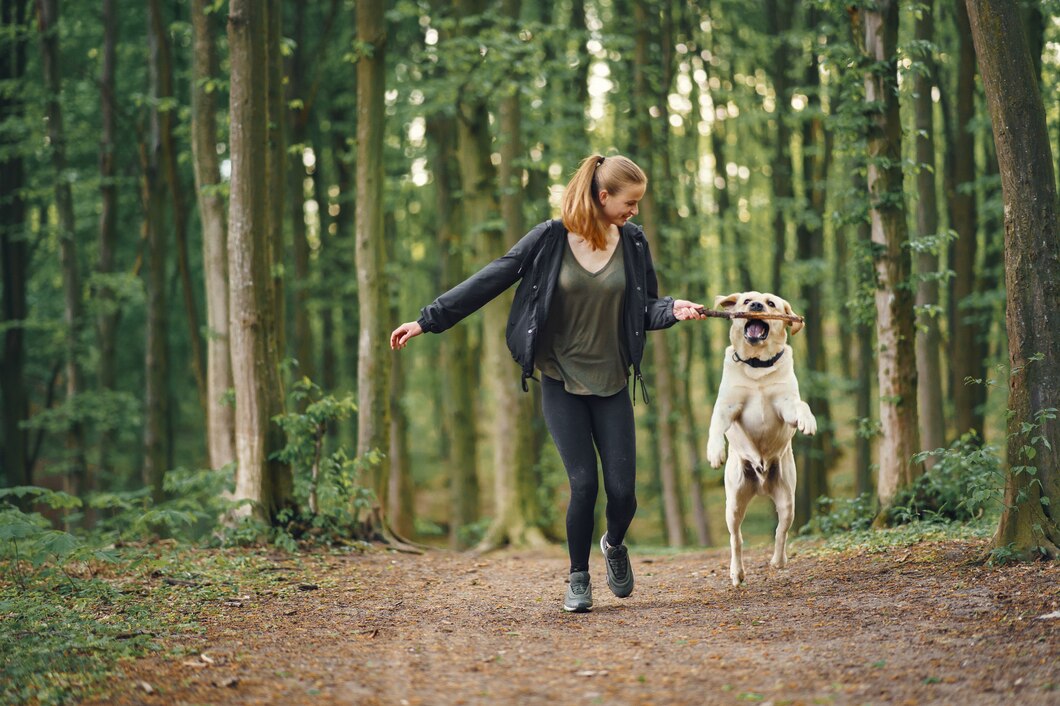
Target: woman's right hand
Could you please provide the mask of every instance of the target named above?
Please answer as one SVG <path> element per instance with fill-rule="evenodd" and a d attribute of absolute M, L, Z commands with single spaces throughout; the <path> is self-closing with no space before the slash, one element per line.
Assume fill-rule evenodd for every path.
<path fill-rule="evenodd" d="M 413 321 L 402 324 L 392 332 L 390 339 L 390 345 L 393 350 L 398 350 L 405 347 L 410 339 L 423 333 L 421 326 L 417 322 Z"/>

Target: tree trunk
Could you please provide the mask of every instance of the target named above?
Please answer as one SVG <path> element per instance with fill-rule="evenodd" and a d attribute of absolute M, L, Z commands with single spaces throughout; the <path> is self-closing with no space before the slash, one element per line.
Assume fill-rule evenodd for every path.
<path fill-rule="evenodd" d="M 772 272 L 770 281 L 773 292 L 783 292 L 782 266 L 786 259 L 786 246 L 787 216 L 793 197 L 792 172 L 790 166 L 790 153 L 791 131 L 787 121 L 791 106 L 791 85 L 787 74 L 791 59 L 791 52 L 784 34 L 791 29 L 792 4 L 783 0 L 766 0 L 766 17 L 769 34 L 773 42 L 772 62 L 775 103 L 774 119 L 776 124 L 774 155 L 772 162 L 773 206 L 774 211 L 773 224 L 774 247 Z"/>
<path fill-rule="evenodd" d="M 409 422 L 403 403 L 405 392 L 405 374 L 403 368 L 403 356 L 398 352 L 390 352 L 391 373 L 389 394 L 391 422 L 389 435 L 390 447 L 388 451 L 389 475 L 387 518 L 389 524 L 401 538 L 412 538 L 415 532 L 414 489 L 408 440 Z M 396 221 L 392 212 L 385 215 L 387 261 L 395 261 L 398 238 Z M 388 314 L 391 321 L 400 321 L 399 297 L 391 296 Z"/>
<path fill-rule="evenodd" d="M 916 351 L 918 379 L 918 411 L 921 433 L 921 444 L 924 449 L 937 449 L 945 446 L 945 422 L 941 382 L 942 374 L 940 358 L 941 338 L 938 313 L 939 293 L 937 274 L 939 267 L 939 252 L 937 248 L 922 245 L 917 254 L 917 291 L 916 298 L 917 318 Z M 930 49 L 925 49 L 919 60 L 926 65 L 916 74 L 914 88 L 916 136 L 916 183 L 918 195 L 916 218 L 919 238 L 937 237 L 938 231 L 938 209 L 936 189 L 934 107 L 931 93 L 936 73 L 935 62 Z M 916 23 L 916 39 L 926 47 L 934 41 L 934 0 L 926 0 Z M 934 457 L 928 457 L 926 468 L 934 464 Z"/>
<path fill-rule="evenodd" d="M 286 152 L 285 129 L 286 104 L 283 83 L 283 60 L 281 51 L 283 8 L 283 0 L 265 0 L 268 7 L 266 26 L 267 37 L 266 102 L 268 116 L 266 158 L 267 228 L 271 253 L 270 257 L 272 306 L 269 313 L 274 320 L 276 359 L 282 361 L 286 356 L 286 315 L 284 266 L 287 261 L 284 240 L 284 196 L 286 188 L 286 169 L 288 158 Z"/>
<path fill-rule="evenodd" d="M 27 316 L 27 279 L 30 257 L 25 237 L 24 168 L 20 147 L 12 133 L 3 131 L 4 140 L 0 147 L 0 277 L 1 297 L 0 322 L 3 326 L 3 352 L 0 361 L 0 393 L 4 402 L 0 407 L 0 468 L 2 472 L 2 485 L 9 487 L 32 484 L 32 475 L 28 460 L 28 435 L 18 424 L 29 417 L 28 397 L 24 379 L 25 349 L 23 323 Z M 26 63 L 26 3 L 19 0 L 1 0 L 0 13 L 5 40 L 0 53 L 0 80 L 17 85 L 24 79 Z M 8 93 L 0 104 L 0 123 L 23 120 L 24 106 L 17 89 Z"/>
<path fill-rule="evenodd" d="M 236 403 L 236 444 L 237 466 L 235 499 L 253 501 L 249 509 L 263 519 L 274 520 L 278 512 L 292 503 L 290 469 L 268 460 L 283 444 L 282 435 L 271 418 L 283 411 L 283 391 L 275 351 L 275 320 L 268 309 L 274 305 L 270 291 L 271 267 L 267 225 L 266 153 L 262 148 L 267 138 L 266 64 L 267 60 L 267 9 L 249 0 L 231 0 L 228 27 L 230 58 L 231 171 L 228 238 L 230 342 Z"/>
<path fill-rule="evenodd" d="M 208 460 L 211 468 L 219 469 L 236 460 L 234 437 L 235 411 L 232 405 L 224 402 L 233 383 L 229 336 L 227 243 L 224 199 L 220 192 L 221 183 L 217 151 L 216 92 L 208 89 L 206 82 L 219 79 L 219 66 L 215 39 L 207 9 L 208 0 L 193 0 L 191 9 L 193 38 L 191 100 L 192 153 L 197 199 L 202 228 L 206 315 L 207 320 L 206 425 Z"/>
<path fill-rule="evenodd" d="M 1057 229 L 1057 194 L 1044 108 L 1016 4 L 997 0 L 968 0 L 967 9 L 991 119 L 1002 182 L 1005 217 L 1007 324 L 1011 373 L 1009 384 L 1008 464 L 1004 509 L 993 542 L 994 548 L 1011 550 L 1021 557 L 1060 556 L 1060 426 L 1055 419 L 1057 402 L 1060 398 L 1060 371 L 1054 363 L 1060 358 L 1060 240 Z M 1038 416 L 1049 408 L 1052 415 Z"/>
<path fill-rule="evenodd" d="M 875 11 L 860 11 L 857 15 L 863 24 L 864 51 L 871 65 L 865 76 L 865 101 L 872 108 L 868 139 L 868 186 L 870 198 L 871 228 L 877 282 L 876 295 L 880 421 L 882 425 L 877 489 L 882 508 L 889 507 L 898 489 L 911 483 L 918 472 L 911 458 L 920 449 L 916 402 L 916 375 L 913 297 L 909 285 L 911 267 L 902 182 L 901 155 L 901 129 L 897 89 L 897 43 L 899 10 L 897 0 L 880 0 Z"/>
<path fill-rule="evenodd" d="M 816 498 L 829 495 L 827 472 L 834 457 L 832 422 L 827 382 L 828 374 L 824 345 L 825 337 L 821 279 L 825 270 L 824 229 L 826 185 L 831 155 L 831 146 L 823 124 L 820 74 L 817 57 L 817 13 L 811 9 L 807 13 L 807 23 L 813 34 L 802 87 L 809 96 L 809 107 L 812 117 L 803 118 L 802 133 L 803 217 L 799 219 L 796 231 L 797 261 L 804 263 L 821 263 L 822 267 L 811 267 L 800 285 L 800 296 L 804 304 L 803 316 L 812 324 L 806 328 L 806 369 L 808 373 L 805 399 L 813 411 L 818 423 L 816 435 L 797 440 L 800 479 L 796 486 L 796 496 L 794 528 L 808 523 L 814 512 Z"/>
<path fill-rule="evenodd" d="M 970 299 L 979 290 L 976 279 L 978 217 L 974 185 L 975 177 L 975 139 L 971 123 L 975 117 L 975 84 L 976 60 L 969 32 L 967 11 L 963 0 L 955 0 L 960 48 L 959 52 L 954 157 L 955 192 L 952 198 L 952 226 L 959 236 L 951 247 L 950 267 L 954 272 L 950 296 L 950 353 L 953 396 L 957 436 L 972 429 L 983 438 L 983 413 L 981 406 L 985 400 L 985 385 L 966 380 L 982 380 L 985 376 L 984 350 L 977 313 Z"/>
<path fill-rule="evenodd" d="M 79 353 L 80 334 L 83 323 L 80 267 L 77 252 L 77 234 L 72 196 L 66 156 L 66 138 L 60 101 L 61 83 L 58 0 L 37 0 L 38 20 L 44 84 L 46 96 L 47 135 L 51 149 L 55 203 L 58 216 L 58 235 L 64 300 L 66 401 L 72 415 L 66 433 L 66 445 L 68 470 L 64 482 L 67 491 L 78 496 L 82 495 L 87 470 L 82 425 L 73 412 L 74 399 L 81 393 L 83 385 Z"/>
<path fill-rule="evenodd" d="M 653 341 L 653 370 L 655 381 L 654 402 L 656 406 L 659 474 L 668 542 L 672 547 L 683 547 L 685 542 L 684 528 L 677 474 L 675 412 L 674 414 L 675 387 L 669 339 L 664 335 L 657 335 Z M 649 30 L 655 24 L 642 3 L 636 3 L 634 7 L 635 37 L 635 53 L 633 77 L 633 103 L 643 108 L 637 111 L 636 128 L 637 161 L 652 183 L 655 149 L 665 149 L 665 145 L 657 144 L 653 136 L 649 113 L 646 107 L 657 103 L 656 93 L 652 88 L 645 70 L 652 62 L 649 52 L 650 37 Z M 663 252 L 660 247 L 658 211 L 653 191 L 649 188 L 640 204 L 641 219 L 652 251 L 659 262 L 663 261 Z"/>
<path fill-rule="evenodd" d="M 289 112 L 287 116 L 291 141 L 299 149 L 288 156 L 287 175 L 287 195 L 290 202 L 290 211 L 294 273 L 294 351 L 300 374 L 311 379 L 315 379 L 314 352 L 314 335 L 309 316 L 310 253 L 305 216 L 306 191 L 305 187 L 306 173 L 304 154 L 308 137 L 309 101 L 304 85 L 307 51 L 304 28 L 306 3 L 295 3 L 295 16 L 292 31 L 295 47 L 287 62 L 287 74 L 288 80 L 286 96 Z"/>
<path fill-rule="evenodd" d="M 371 54 L 357 60 L 357 105 L 358 109 L 356 183 L 357 196 L 356 221 L 356 262 L 360 324 L 357 385 L 358 395 L 358 456 L 367 461 L 372 453 L 386 453 L 389 449 L 389 388 L 388 311 L 385 272 L 385 245 L 383 241 L 384 177 L 383 163 L 385 68 L 387 39 L 383 0 L 357 0 L 357 40 L 364 46 L 371 47 Z M 365 535 L 386 537 L 385 513 L 388 489 L 388 464 L 379 459 L 367 466 L 366 486 L 375 493 L 369 515 L 364 519 Z"/>
<path fill-rule="evenodd" d="M 442 377 L 441 420 L 444 460 L 450 495 L 449 539 L 451 548 L 460 548 L 459 528 L 472 522 L 477 515 L 477 441 L 472 384 L 467 383 L 476 364 L 470 357 L 467 325 L 459 325 L 447 331 L 439 343 L 439 369 L 447 372 Z M 436 289 L 445 291 L 465 279 L 464 250 L 467 246 L 461 242 L 461 235 L 466 232 L 463 207 L 454 194 L 459 189 L 459 177 L 453 168 L 456 163 L 456 122 L 449 116 L 437 113 L 427 118 L 428 139 L 433 146 L 431 167 L 434 177 L 440 280 Z"/>
<path fill-rule="evenodd" d="M 493 387 L 495 410 L 493 426 L 494 519 L 477 549 L 490 549 L 506 543 L 518 547 L 547 545 L 547 540 L 540 527 L 542 520 L 534 474 L 537 457 L 532 431 L 532 397 L 521 390 L 515 370 L 505 347 L 493 328 L 487 327 L 490 339 L 497 340 L 494 345 L 487 344 L 489 354 L 497 358 L 486 367 L 496 372 L 500 378 Z M 507 85 L 499 106 L 499 121 L 502 143 L 498 146 L 501 158 L 498 174 L 500 190 L 500 216 L 505 225 L 503 239 L 491 255 L 498 256 L 510 249 L 525 233 L 523 207 L 522 168 L 516 165 L 523 155 L 522 136 L 523 132 L 519 85 Z M 504 0 L 502 14 L 513 22 L 508 29 L 515 36 L 522 0 Z M 497 318 L 506 317 L 513 297 L 510 289 L 493 303 Z"/>

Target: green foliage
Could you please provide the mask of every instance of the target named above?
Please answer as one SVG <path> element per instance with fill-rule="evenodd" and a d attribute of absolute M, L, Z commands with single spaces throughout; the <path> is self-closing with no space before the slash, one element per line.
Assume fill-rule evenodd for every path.
<path fill-rule="evenodd" d="M 800 535 L 814 535 L 830 537 L 843 532 L 864 531 L 871 527 L 878 510 L 876 501 L 871 493 L 864 493 L 854 498 L 836 498 L 820 497 L 816 503 L 816 511 L 810 521 L 800 529 Z"/>
<path fill-rule="evenodd" d="M 296 547 L 295 540 L 304 537 L 338 541 L 354 536 L 362 513 L 371 507 L 372 493 L 358 481 L 367 468 L 382 461 L 382 456 L 374 453 L 360 459 L 340 444 L 329 451 L 328 434 L 337 424 L 350 418 L 356 411 L 356 403 L 350 395 L 340 399 L 323 393 L 320 387 L 306 377 L 293 385 L 290 395 L 292 406 L 302 410 L 278 416 L 275 420 L 287 434 L 287 445 L 276 455 L 279 460 L 291 465 L 295 478 L 295 496 L 299 512 L 284 511 L 271 541 L 293 551 Z"/>
<path fill-rule="evenodd" d="M 935 465 L 912 484 L 899 490 L 887 515 L 888 525 L 905 524 L 915 521 L 950 522 L 965 522 L 981 516 L 987 510 L 998 505 L 1004 478 L 997 449 L 989 445 L 980 446 L 974 434 L 969 433 L 954 441 L 949 448 L 923 452 L 914 456 L 914 463 L 922 463 L 929 457 L 936 457 Z"/>

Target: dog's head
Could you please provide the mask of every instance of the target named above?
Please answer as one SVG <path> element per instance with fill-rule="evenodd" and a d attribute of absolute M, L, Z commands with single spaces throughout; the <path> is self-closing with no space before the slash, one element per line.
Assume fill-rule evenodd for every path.
<path fill-rule="evenodd" d="M 779 353 L 787 341 L 786 327 L 790 325 L 792 335 L 797 333 L 804 327 L 802 322 L 790 323 L 777 319 L 733 318 L 730 330 L 730 340 L 737 354 L 742 358 L 754 358 L 767 359 Z M 787 314 L 794 315 L 791 305 L 785 300 L 773 294 L 751 291 L 715 297 L 714 308 L 735 313 Z"/>

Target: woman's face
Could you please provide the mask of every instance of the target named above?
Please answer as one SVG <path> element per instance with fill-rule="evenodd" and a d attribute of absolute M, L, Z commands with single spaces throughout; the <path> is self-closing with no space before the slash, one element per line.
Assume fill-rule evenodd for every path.
<path fill-rule="evenodd" d="M 632 184 L 624 187 L 612 194 L 605 190 L 599 191 L 599 199 L 602 209 L 604 222 L 620 227 L 639 212 L 638 205 L 646 190 L 646 184 Z"/>

